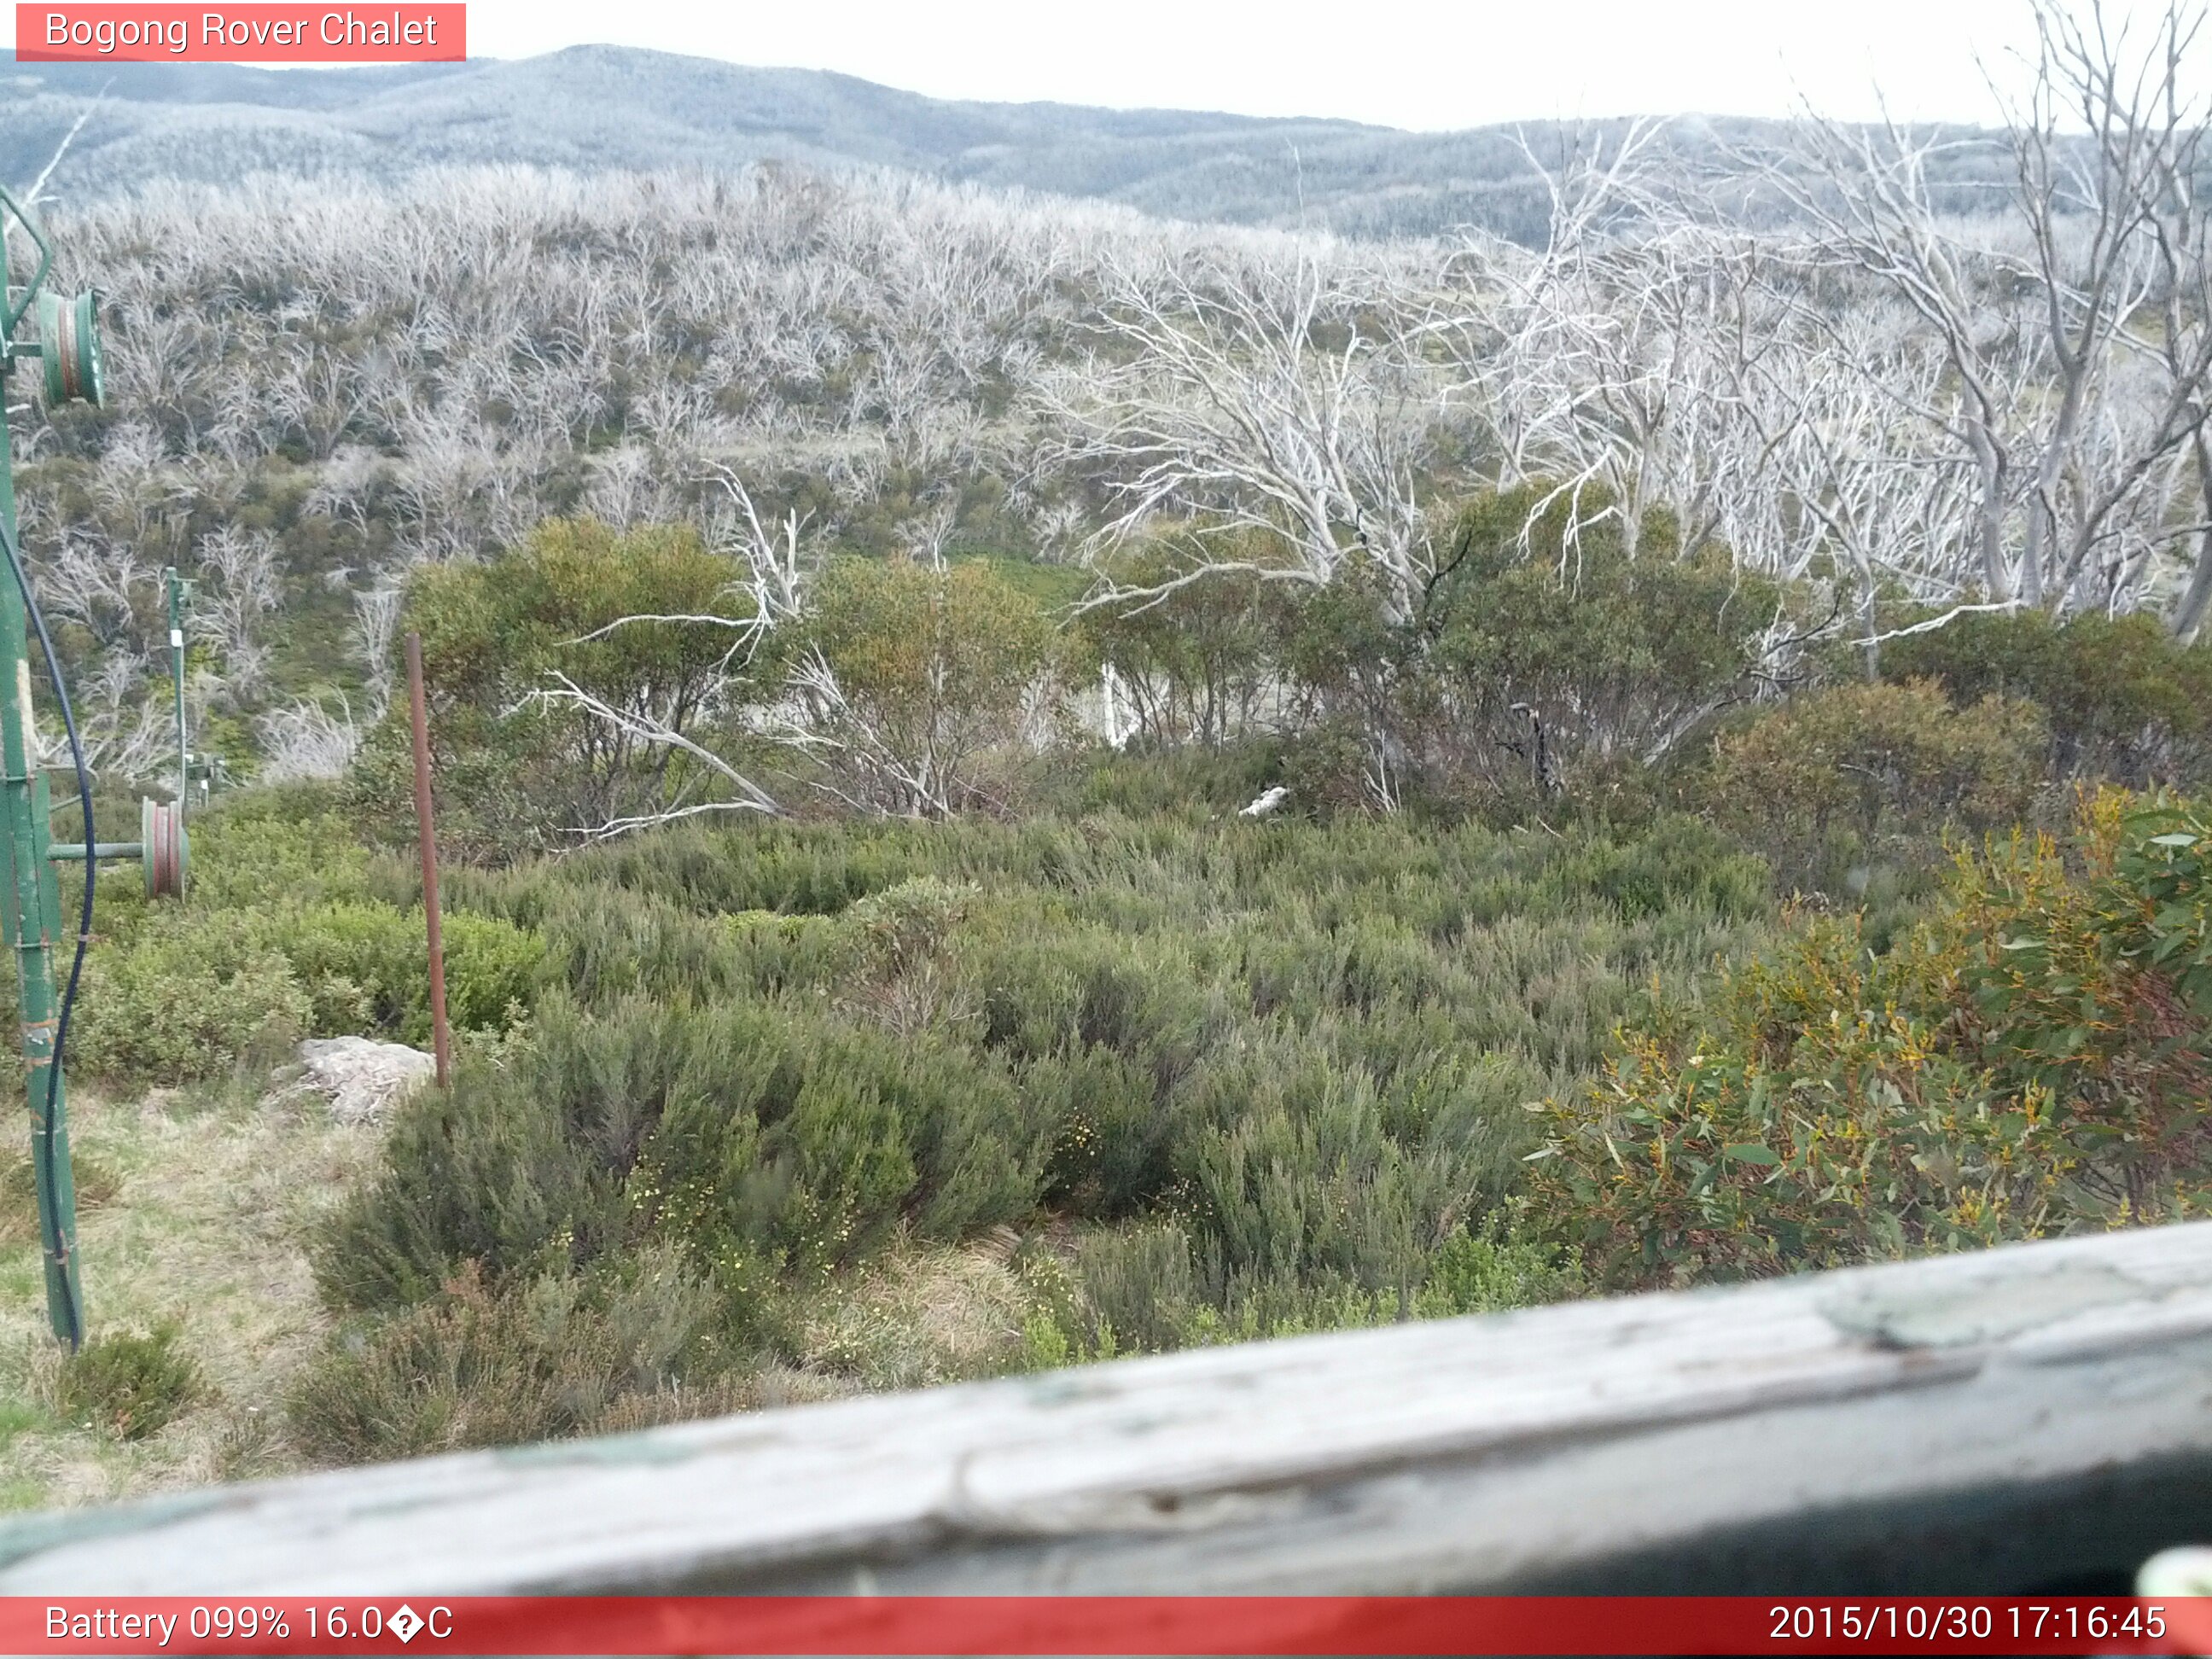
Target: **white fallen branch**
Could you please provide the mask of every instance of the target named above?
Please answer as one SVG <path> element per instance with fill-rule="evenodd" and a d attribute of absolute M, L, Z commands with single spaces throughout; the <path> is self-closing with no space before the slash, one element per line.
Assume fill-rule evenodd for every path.
<path fill-rule="evenodd" d="M 2022 600 L 1957 605 L 1938 616 L 1899 629 L 1849 641 L 1853 646 L 1862 647 L 1875 646 L 1899 638 L 1939 630 L 1963 615 L 2014 612 L 2024 608 Z"/>
<path fill-rule="evenodd" d="M 622 833 L 693 814 L 697 810 L 750 811 L 780 816 L 783 810 L 766 792 L 720 756 L 672 726 L 648 715 L 621 709 L 583 690 L 562 672 L 550 670 L 547 678 L 555 684 L 533 690 L 520 706 L 567 704 L 648 744 L 678 750 L 696 759 L 739 792 L 738 799 L 700 808 L 683 807 L 611 820 L 596 830 L 580 827 L 572 832 L 592 838 Z"/>

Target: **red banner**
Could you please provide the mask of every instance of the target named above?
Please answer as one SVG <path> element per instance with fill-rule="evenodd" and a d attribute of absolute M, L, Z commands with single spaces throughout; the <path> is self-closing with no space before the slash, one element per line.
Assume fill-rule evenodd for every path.
<path fill-rule="evenodd" d="M 354 63 L 465 60 L 465 5 L 458 3 L 336 6 L 274 3 L 190 5 L 111 3 L 16 4 L 16 55 L 20 62 L 147 62 Z"/>
<path fill-rule="evenodd" d="M 424 1597 L 0 1599 L 0 1652 L 15 1655 L 396 1655 L 1194 1656 L 1865 1654 L 2212 1654 L 2212 1600 L 2102 1598 L 1202 1597 Z"/>

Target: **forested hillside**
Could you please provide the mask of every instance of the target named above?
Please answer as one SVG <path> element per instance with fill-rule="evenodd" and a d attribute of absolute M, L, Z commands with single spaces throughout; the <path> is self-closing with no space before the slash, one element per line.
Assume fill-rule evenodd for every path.
<path fill-rule="evenodd" d="M 2052 99 L 1995 135 L 1886 134 L 1808 121 L 1688 154 L 1667 130 L 1621 123 L 1528 156 L 1534 217 L 1505 227 L 1389 237 L 1164 220 L 1120 205 L 787 162 L 581 173 L 518 166 L 144 185 L 57 214 L 65 282 L 102 289 L 110 404 L 27 418 L 18 448 L 26 537 L 110 811 L 167 764 L 162 566 L 194 574 L 189 715 L 236 785 L 194 821 L 199 885 L 181 908 L 105 893 L 72 1062 L 132 1101 L 89 1140 L 120 1212 L 155 1190 L 157 1121 L 284 1127 L 313 1276 L 270 1366 L 203 1316 L 110 1358 L 177 1407 L 116 1427 L 163 1446 L 162 1480 L 588 1431 L 815 1394 L 1918 1252 L 2201 1213 L 2212 997 L 2212 244 L 2197 200 L 2205 123 L 2099 38 L 2053 25 L 2043 40 Z M 424 639 L 461 1070 L 346 1151 L 262 1091 L 302 1035 L 426 1036 L 395 641 Z M 35 1455 L 94 1382 L 25 1363 Z M 460 97 L 463 76 L 359 81 L 362 99 Z"/>

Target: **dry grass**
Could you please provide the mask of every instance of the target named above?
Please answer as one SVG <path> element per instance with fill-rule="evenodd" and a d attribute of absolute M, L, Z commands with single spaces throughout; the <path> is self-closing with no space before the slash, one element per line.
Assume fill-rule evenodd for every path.
<path fill-rule="evenodd" d="M 318 1101 L 264 1107 L 240 1091 L 186 1097 L 167 1090 L 131 1103 L 80 1093 L 72 1103 L 72 1133 L 81 1164 L 106 1174 L 109 1194 L 80 1212 L 79 1245 L 90 1334 L 146 1330 L 172 1320 L 212 1386 L 208 1397 L 149 1439 L 127 1443 L 59 1413 L 55 1386 L 60 1356 L 46 1329 L 41 1271 L 33 1233 L 20 1227 L 0 1232 L 0 1508 L 81 1504 L 286 1470 L 296 1465 L 283 1437 L 282 1396 L 289 1377 L 327 1329 L 302 1246 L 314 1218 L 361 1170 L 375 1147 L 374 1131 L 334 1124 Z"/>
<path fill-rule="evenodd" d="M 1012 1230 L 958 1249 L 900 1243 L 857 1280 L 826 1285 L 801 1334 L 805 1374 L 868 1390 L 925 1387 L 1023 1370 L 1024 1327 L 1037 1306 L 1037 1293 L 1011 1266 Z"/>
<path fill-rule="evenodd" d="M 58 1350 L 47 1333 L 35 1228 L 0 1190 L 0 1509 L 83 1504 L 305 1468 L 284 1433 L 286 1387 L 330 1329 L 303 1248 L 314 1219 L 374 1158 L 377 1131 L 334 1123 L 317 1098 L 258 1102 L 238 1090 L 195 1096 L 164 1090 L 135 1103 L 80 1093 L 71 1109 L 78 1167 L 92 1175 L 78 1233 L 91 1334 L 147 1330 L 173 1320 L 211 1386 L 208 1395 L 155 1435 L 131 1443 L 65 1414 L 58 1404 Z M 956 1381 L 1023 1368 L 1024 1327 L 1038 1294 L 1011 1263 L 1012 1233 L 955 1248 L 901 1241 L 860 1277 L 825 1285 L 796 1333 L 796 1364 L 768 1363 L 704 1389 L 627 1399 L 602 1429 L 617 1431 L 686 1419 Z"/>

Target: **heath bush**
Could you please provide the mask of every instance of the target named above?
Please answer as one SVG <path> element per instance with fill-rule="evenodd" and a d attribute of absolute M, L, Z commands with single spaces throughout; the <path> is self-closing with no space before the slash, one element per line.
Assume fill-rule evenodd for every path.
<path fill-rule="evenodd" d="M 307 1456 L 320 1463 L 350 1463 L 565 1437 L 607 1426 L 635 1401 L 664 1399 L 713 1340 L 719 1310 L 714 1298 L 679 1262 L 647 1252 L 618 1272 L 582 1278 L 554 1271 L 495 1291 L 473 1266 L 463 1267 L 429 1299 L 365 1328 L 341 1330 L 304 1368 L 289 1391 L 288 1416 L 291 1437 Z"/>
<path fill-rule="evenodd" d="M 1890 678 L 1938 680 L 1962 708 L 1992 695 L 2031 700 L 2044 712 L 2051 732 L 2051 765 L 2063 775 L 2105 778 L 2139 787 L 2204 777 L 2212 769 L 2212 645 L 2182 645 L 2151 613 L 2141 612 L 2115 617 L 2092 611 L 2060 621 L 2039 611 L 1967 614 L 1937 629 L 1891 641 L 1882 652 L 1882 672 Z"/>
<path fill-rule="evenodd" d="M 1785 879 L 1803 885 L 1838 888 L 1846 868 L 1929 859 L 1946 829 L 1978 832 L 2019 822 L 2043 778 L 2047 729 L 2035 704 L 1992 693 L 1966 708 L 1957 708 L 1934 684 L 1853 684 L 1802 695 L 1718 740 L 1700 788 L 1713 817 L 1768 857 Z"/>
<path fill-rule="evenodd" d="M 139 1440 L 155 1434 L 207 1394 L 207 1384 L 198 1364 L 182 1346 L 181 1331 L 174 1324 L 164 1324 L 146 1334 L 116 1333 L 95 1338 L 63 1362 L 58 1381 L 59 1402 L 64 1411 L 125 1440 Z"/>
<path fill-rule="evenodd" d="M 2070 844 L 2018 835 L 1958 855 L 1932 913 L 1884 952 L 1868 950 L 1854 919 L 1814 919 L 1790 946 L 1735 974 L 1704 1005 L 1666 1001 L 1621 1032 L 1601 1081 L 1547 1104 L 1550 1138 L 1529 1169 L 1528 1210 L 1583 1249 L 1603 1282 L 1626 1285 L 1770 1273 L 2028 1237 L 2200 1207 L 2207 1173 L 2203 1103 L 2212 1083 L 2212 928 L 2204 872 L 2212 862 L 2212 827 L 2201 811 L 2164 806 L 2134 811 L 2109 794 L 2087 803 Z"/>

